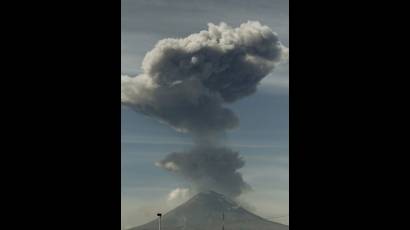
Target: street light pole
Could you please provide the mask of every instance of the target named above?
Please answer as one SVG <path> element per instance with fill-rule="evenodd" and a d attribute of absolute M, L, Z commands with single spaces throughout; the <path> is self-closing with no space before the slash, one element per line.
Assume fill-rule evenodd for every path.
<path fill-rule="evenodd" d="M 224 230 L 224 222 L 225 220 L 224 215 L 224 211 L 222 214 L 222 230 Z"/>
<path fill-rule="evenodd" d="M 161 220 L 162 214 L 161 213 L 157 213 L 157 215 L 159 218 L 159 230 L 161 230 Z"/>

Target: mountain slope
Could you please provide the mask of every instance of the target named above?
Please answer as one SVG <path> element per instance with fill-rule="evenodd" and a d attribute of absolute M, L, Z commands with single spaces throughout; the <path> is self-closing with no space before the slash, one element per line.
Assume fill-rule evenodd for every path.
<path fill-rule="evenodd" d="M 183 204 L 162 216 L 162 230 L 217 230 L 222 229 L 222 215 L 224 215 L 224 230 L 288 230 L 288 226 L 266 220 L 242 208 L 233 201 L 218 193 L 210 191 L 205 193 L 200 193 L 195 196 Z M 158 220 L 154 220 L 144 225 L 132 228 L 130 230 L 158 230 Z"/>

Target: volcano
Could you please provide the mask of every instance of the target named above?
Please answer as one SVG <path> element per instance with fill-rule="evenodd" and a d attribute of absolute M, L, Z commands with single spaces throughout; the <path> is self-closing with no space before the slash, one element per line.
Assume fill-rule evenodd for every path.
<path fill-rule="evenodd" d="M 243 208 L 235 202 L 221 194 L 212 191 L 199 193 L 183 204 L 163 215 L 162 219 L 161 228 L 163 230 L 221 230 L 223 225 L 225 230 L 289 230 L 288 226 L 270 221 L 262 218 L 250 212 Z M 154 220 L 143 225 L 129 229 L 130 230 L 158 230 L 158 220 Z"/>

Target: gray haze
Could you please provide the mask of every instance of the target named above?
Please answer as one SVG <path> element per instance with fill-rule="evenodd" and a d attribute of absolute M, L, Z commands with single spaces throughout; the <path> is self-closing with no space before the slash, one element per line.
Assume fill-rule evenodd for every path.
<path fill-rule="evenodd" d="M 216 25 L 209 23 L 207 29 L 180 39 L 171 38 L 160 40 L 152 50 L 145 55 L 142 65 L 143 73 L 135 77 L 122 76 L 122 86 L 121 99 L 123 104 L 128 106 L 140 113 L 147 115 L 173 127 L 178 131 L 191 133 L 196 144 L 195 148 L 185 153 L 174 153 L 169 155 L 157 165 L 189 179 L 197 191 L 212 190 L 234 197 L 238 196 L 249 187 L 243 180 L 242 175 L 236 171 L 245 164 L 237 154 L 226 148 L 220 148 L 225 131 L 237 127 L 239 123 L 238 117 L 225 104 L 231 103 L 256 92 L 259 82 L 273 70 L 275 66 L 287 56 L 287 48 L 282 45 L 277 35 L 270 28 L 255 21 L 249 21 L 235 28 L 223 23 Z"/>

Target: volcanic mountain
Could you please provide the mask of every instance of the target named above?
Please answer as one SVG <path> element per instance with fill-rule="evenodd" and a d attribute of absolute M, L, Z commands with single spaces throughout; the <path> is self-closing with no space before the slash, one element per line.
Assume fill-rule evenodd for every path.
<path fill-rule="evenodd" d="M 262 218 L 246 210 L 233 201 L 221 194 L 211 191 L 207 192 L 203 192 L 198 194 L 183 204 L 163 215 L 161 227 L 162 230 L 220 230 L 224 224 L 224 230 L 289 230 L 288 226 L 273 222 Z M 143 225 L 129 229 L 130 230 L 158 230 L 158 220 L 154 220 Z"/>

